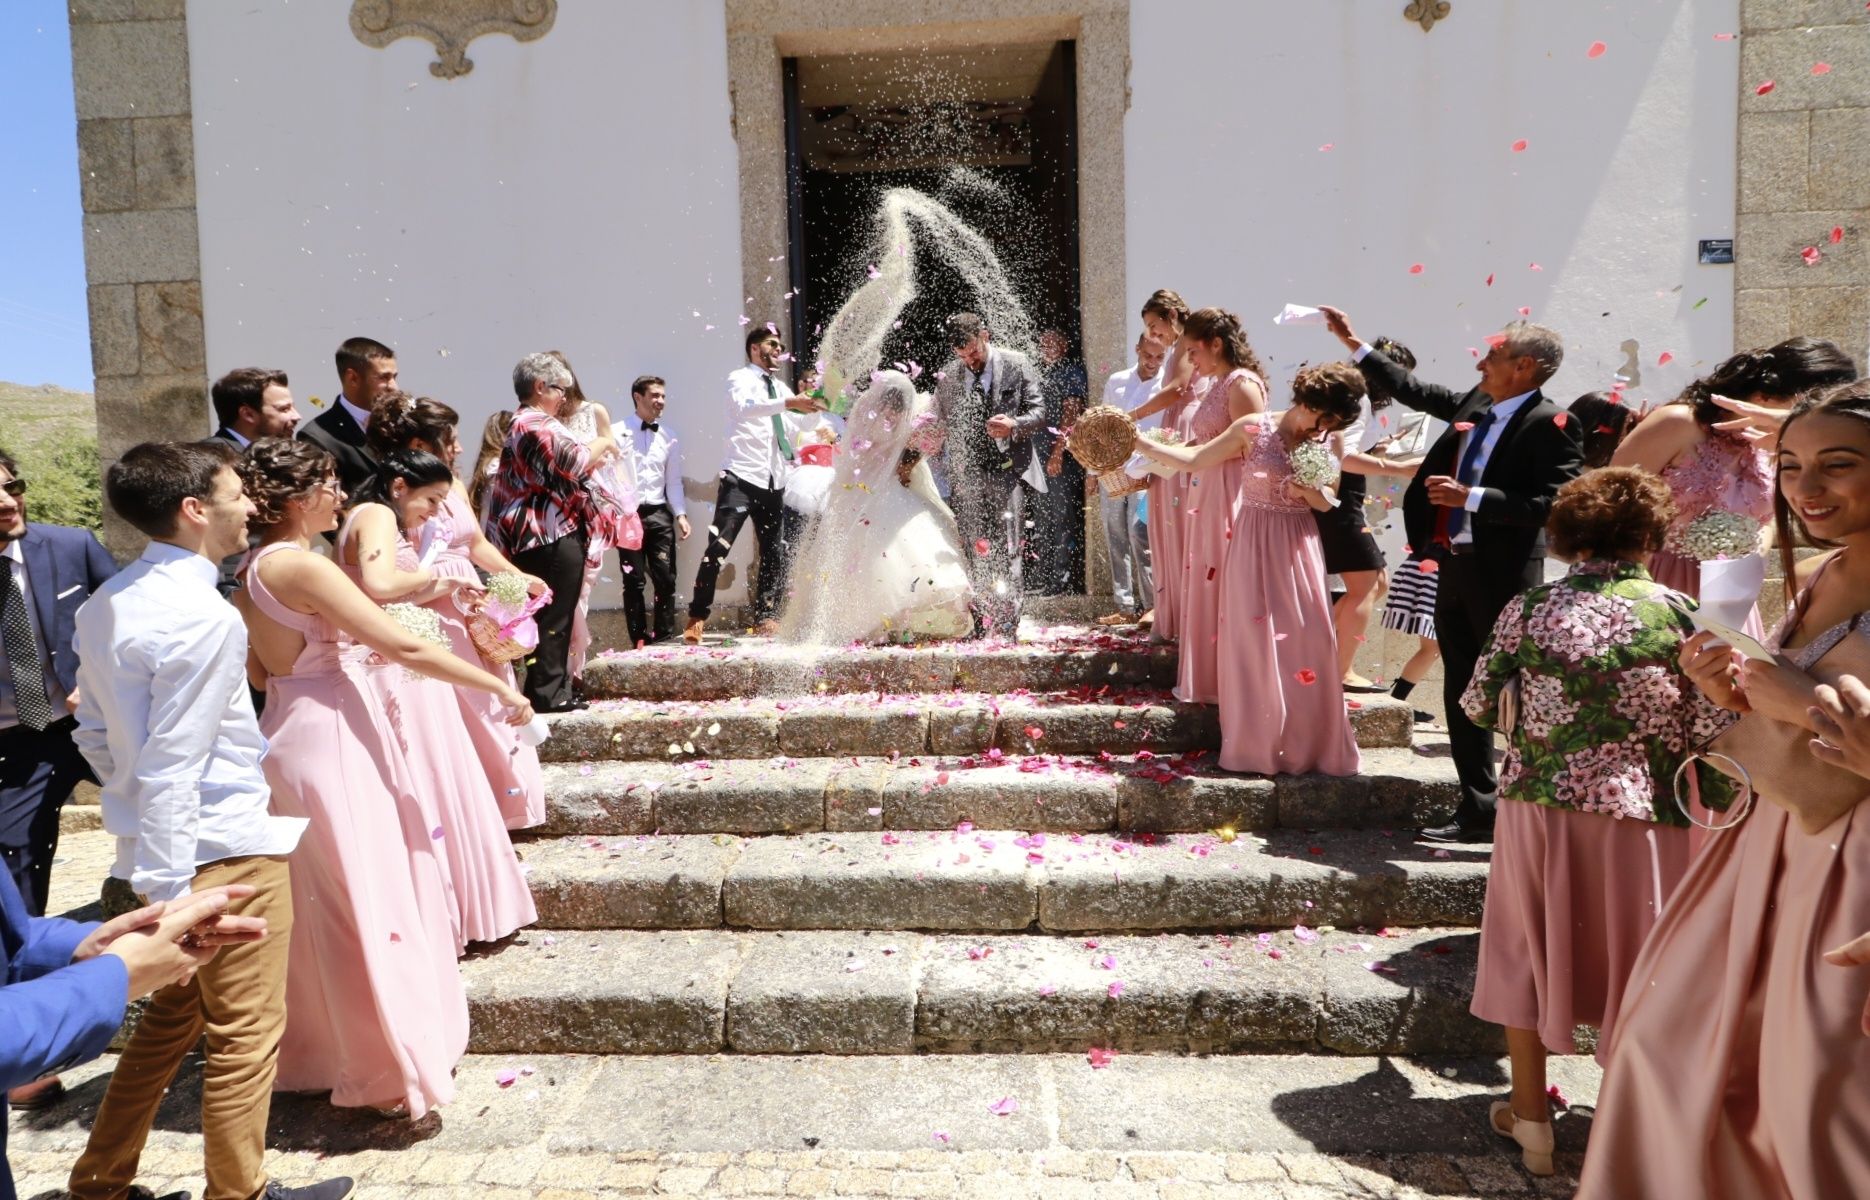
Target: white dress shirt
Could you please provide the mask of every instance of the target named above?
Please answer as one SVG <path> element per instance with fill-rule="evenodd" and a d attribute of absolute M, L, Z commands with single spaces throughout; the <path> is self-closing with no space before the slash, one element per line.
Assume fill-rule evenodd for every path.
<path fill-rule="evenodd" d="M 628 419 L 639 505 L 669 505 L 677 516 L 685 514 L 686 504 L 679 439 L 666 420 L 660 421 L 655 431 L 644 431 L 642 421 L 633 412 Z"/>
<path fill-rule="evenodd" d="M 794 394 L 784 381 L 749 363 L 728 376 L 730 423 L 726 453 L 722 468 L 747 483 L 760 488 L 783 489 L 791 464 L 780 455 L 773 433 L 772 416 L 786 413 L 784 402 Z M 769 396 L 768 385 L 770 379 L 774 395 Z"/>
<path fill-rule="evenodd" d="M 1128 411 L 1145 402 L 1161 385 L 1162 371 L 1160 366 L 1154 376 L 1141 378 L 1137 364 L 1132 365 L 1107 377 L 1101 400 L 1102 404 Z M 1158 427 L 1161 422 L 1161 414 L 1157 413 L 1138 421 L 1138 429 Z"/>
<path fill-rule="evenodd" d="M 359 428 L 367 432 L 371 416 L 370 412 L 355 405 L 340 393 L 337 398 L 338 403 L 353 419 Z"/>
<path fill-rule="evenodd" d="M 112 873 L 153 902 L 187 894 L 198 867 L 224 859 L 252 855 L 282 856 L 294 850 L 307 821 L 269 815 L 270 791 L 260 764 L 266 751 L 246 684 L 247 632 L 239 615 L 217 592 L 218 563 L 164 542 L 151 542 L 139 558 L 96 591 L 77 613 L 74 648 L 80 659 L 77 745 L 103 783 L 101 802 L 104 829 L 118 839 L 118 857 Z"/>
<path fill-rule="evenodd" d="M 240 434 L 230 426 L 223 426 L 223 431 L 238 449 L 244 450 L 252 445 L 252 440 Z"/>
<path fill-rule="evenodd" d="M 31 583 L 26 573 L 22 543 L 18 539 L 8 541 L 0 551 L 0 567 L 11 571 L 17 579 L 35 644 L 38 648 L 46 696 L 50 700 L 55 720 L 63 715 L 65 695 L 50 669 L 51 654 L 32 600 Z M 17 704 L 10 664 L 4 654 L 0 652 L 0 729 L 10 728 L 18 724 Z"/>

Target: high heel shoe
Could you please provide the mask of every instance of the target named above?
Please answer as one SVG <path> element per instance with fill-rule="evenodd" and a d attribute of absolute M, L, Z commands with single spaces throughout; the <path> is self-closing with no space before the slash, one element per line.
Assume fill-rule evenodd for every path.
<path fill-rule="evenodd" d="M 1555 1146 L 1551 1121 L 1537 1122 L 1523 1120 L 1513 1113 L 1510 1101 L 1495 1101 L 1490 1108 L 1488 1122 L 1490 1128 L 1496 1135 L 1514 1140 L 1521 1148 L 1523 1165 L 1532 1175 L 1546 1177 L 1554 1174 L 1553 1154 Z M 1497 1118 L 1503 1111 L 1510 1117 L 1511 1131 L 1502 1128 Z"/>

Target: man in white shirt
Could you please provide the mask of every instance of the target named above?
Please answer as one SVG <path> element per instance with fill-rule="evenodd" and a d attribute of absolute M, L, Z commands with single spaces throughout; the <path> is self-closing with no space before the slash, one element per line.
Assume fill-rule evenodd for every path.
<path fill-rule="evenodd" d="M 1142 510 L 1146 491 L 1114 496 L 1099 490 L 1113 592 L 1118 611 L 1097 619 L 1100 626 L 1130 624 L 1155 607 L 1146 515 Z M 1143 403 L 1154 390 L 1164 358 L 1164 350 L 1144 334 L 1136 344 L 1137 362 L 1107 378 L 1100 404 L 1127 412 Z"/>
<path fill-rule="evenodd" d="M 675 638 L 676 541 L 686 541 L 691 533 L 682 474 L 680 443 L 674 430 L 662 419 L 666 404 L 666 381 L 659 376 L 643 375 L 632 384 L 633 416 L 626 424 L 633 461 L 644 538 L 640 550 L 621 550 L 624 572 L 624 606 L 631 645 L 638 647 Z M 645 588 L 654 585 L 653 624 L 646 617 Z"/>
<path fill-rule="evenodd" d="M 713 603 L 720 569 L 747 518 L 752 518 L 758 543 L 758 580 L 752 599 L 756 633 L 770 636 L 778 631 L 777 615 L 784 587 L 784 560 L 781 531 L 785 482 L 798 457 L 785 413 L 816 413 L 824 407 L 812 397 L 796 397 L 777 374 L 785 347 L 773 325 L 751 326 L 745 340 L 747 363 L 728 376 L 729 434 L 708 542 L 695 580 L 684 641 L 699 644 Z"/>
<path fill-rule="evenodd" d="M 366 337 L 352 337 L 341 344 L 334 355 L 342 392 L 324 412 L 299 428 L 297 436 L 326 450 L 336 459 L 341 488 L 354 496 L 363 482 L 375 471 L 376 460 L 366 447 L 366 432 L 372 411 L 381 398 L 397 390 L 399 371 L 394 351 L 385 344 Z"/>
<path fill-rule="evenodd" d="M 348 1178 L 296 1189 L 269 1182 L 262 1163 L 278 1042 L 285 1023 L 285 973 L 293 917 L 286 856 L 296 847 L 305 821 L 269 815 L 270 792 L 260 765 L 265 748 L 246 689 L 247 634 L 239 614 L 216 594 L 217 562 L 243 545 L 254 505 L 244 496 L 231 445 L 212 438 L 202 443 L 147 443 L 131 448 L 105 475 L 106 496 L 114 512 L 152 539 L 140 557 L 101 587 L 77 613 L 75 647 L 80 661 L 77 743 L 101 781 L 104 830 L 118 840 L 114 874 L 147 902 L 163 902 L 221 885 L 246 885 L 254 890 L 225 911 L 264 919 L 269 935 L 262 941 L 229 947 L 185 981 L 156 992 L 117 1064 L 68 1187 L 75 1200 L 117 1200 L 131 1187 L 148 1131 L 182 1060 L 206 1034 L 201 1106 L 208 1196 L 341 1200 L 353 1191 Z"/>

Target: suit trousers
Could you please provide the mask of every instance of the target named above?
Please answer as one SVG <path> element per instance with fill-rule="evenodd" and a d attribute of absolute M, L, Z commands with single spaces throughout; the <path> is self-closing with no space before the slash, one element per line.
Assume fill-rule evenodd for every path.
<path fill-rule="evenodd" d="M 674 509 L 666 504 L 642 504 L 637 511 L 643 526 L 643 543 L 639 550 L 619 550 L 624 570 L 623 597 L 628 633 L 632 647 L 675 637 L 676 530 Z M 653 625 L 646 610 L 645 590 L 653 587 Z"/>
<path fill-rule="evenodd" d="M 1120 496 L 1101 494 L 1101 511 L 1115 602 L 1120 609 L 1137 614 L 1154 607 L 1154 592 L 1146 521 L 1138 518 L 1140 502 L 1145 493 L 1139 492 Z"/>
<path fill-rule="evenodd" d="M 951 501 L 974 594 L 975 636 L 995 636 L 1016 639 L 1023 598 L 1021 547 L 1023 528 L 1023 486 L 1018 476 L 1010 472 L 996 472 L 972 478 L 963 475 L 955 479 Z"/>
<path fill-rule="evenodd" d="M 559 709 L 573 701 L 573 689 L 568 664 L 573 624 L 583 586 L 587 541 L 586 531 L 580 531 L 508 556 L 517 569 L 543 579 L 551 589 L 553 598 L 536 616 L 540 638 L 533 654 L 526 661 L 522 692 L 536 709 Z"/>
<path fill-rule="evenodd" d="M 755 622 L 776 617 L 782 600 L 785 570 L 781 529 L 784 489 L 757 487 L 726 471 L 720 478 L 709 541 L 696 575 L 689 611 L 690 618 L 706 620 L 713 606 L 719 571 L 748 517 L 752 518 L 757 541 L 757 580 L 751 592 Z"/>
<path fill-rule="evenodd" d="M 45 731 L 34 731 L 18 725 L 0 732 L 0 855 L 33 916 L 43 916 L 48 898 L 51 870 L 59 839 L 61 810 L 78 782 L 91 777 L 90 769 L 72 739 L 73 724 L 69 719 L 56 722 Z"/>
<path fill-rule="evenodd" d="M 117 1063 L 95 1117 L 87 1147 L 73 1167 L 68 1187 L 73 1200 L 117 1200 L 129 1189 L 159 1107 L 185 1057 L 205 1038 L 200 1121 L 204 1141 L 206 1200 L 255 1200 L 267 1185 L 263 1156 L 279 1042 L 286 1021 L 285 982 L 293 915 L 287 860 L 282 857 L 246 856 L 200 866 L 190 886 L 193 891 L 228 884 L 250 884 L 257 889 L 252 897 L 229 904 L 227 913 L 265 918 L 268 932 L 262 941 L 225 947 L 190 980 L 155 993 Z"/>
<path fill-rule="evenodd" d="M 1489 641 L 1499 615 L 1518 593 L 1541 582 L 1542 560 L 1529 561 L 1515 574 L 1474 554 L 1452 554 L 1444 560 L 1438 574 L 1435 626 L 1444 666 L 1444 701 L 1453 757 L 1461 783 L 1462 796 L 1454 820 L 1463 827 L 1490 826 L 1494 819 L 1497 779 L 1492 731 L 1473 724 L 1459 702 Z"/>

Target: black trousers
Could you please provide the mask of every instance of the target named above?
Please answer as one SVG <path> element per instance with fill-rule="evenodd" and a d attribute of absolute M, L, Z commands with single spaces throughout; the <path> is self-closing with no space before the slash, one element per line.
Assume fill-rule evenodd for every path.
<path fill-rule="evenodd" d="M 783 489 L 764 488 L 753 485 L 726 471 L 720 478 L 709 541 L 697 572 L 689 609 L 691 619 L 707 619 L 713 605 L 719 572 L 745 522 L 751 517 L 758 545 L 756 586 L 753 595 L 754 620 L 758 621 L 776 617 L 784 594 L 784 550 L 782 545 Z"/>
<path fill-rule="evenodd" d="M 666 504 L 640 505 L 637 511 L 643 526 L 643 546 L 637 550 L 619 550 L 624 567 L 623 596 L 627 626 L 632 647 L 675 637 L 676 531 L 675 515 L 671 506 Z M 645 590 L 652 587 L 653 591 L 653 625 L 647 620 Z"/>
<path fill-rule="evenodd" d="M 1435 626 L 1444 666 L 1444 700 L 1453 758 L 1461 781 L 1462 798 L 1454 816 L 1457 823 L 1465 827 L 1491 825 L 1494 819 L 1497 784 L 1493 733 L 1469 721 L 1460 703 L 1500 614 L 1518 593 L 1541 582 L 1542 562 L 1534 559 L 1513 574 L 1475 554 L 1453 554 L 1442 560 L 1437 587 Z"/>
<path fill-rule="evenodd" d="M 582 587 L 588 535 L 582 530 L 556 540 L 508 556 L 518 569 L 543 579 L 552 590 L 553 600 L 535 615 L 539 630 L 538 646 L 527 662 L 521 690 L 536 709 L 556 709 L 570 703 L 574 696 L 567 665 L 573 620 Z"/>
<path fill-rule="evenodd" d="M 49 895 L 50 876 L 60 834 L 60 812 L 78 782 L 93 776 L 73 740 L 74 722 L 65 718 L 44 731 L 33 731 L 19 725 L 0 733 L 0 855 L 33 916 L 43 916 Z"/>

